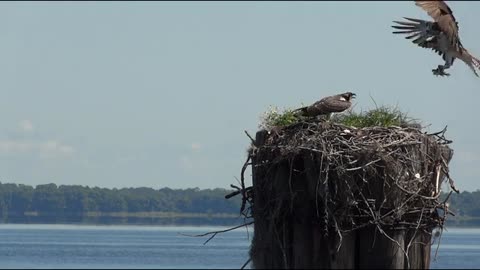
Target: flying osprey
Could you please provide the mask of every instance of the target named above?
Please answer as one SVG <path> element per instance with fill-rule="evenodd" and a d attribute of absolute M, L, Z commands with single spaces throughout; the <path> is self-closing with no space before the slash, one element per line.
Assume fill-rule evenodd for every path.
<path fill-rule="evenodd" d="M 405 38 L 410 39 L 415 38 L 412 42 L 423 48 L 429 48 L 441 55 L 446 64 L 438 65 L 437 69 L 432 70 L 434 75 L 447 76 L 451 75 L 444 71 L 453 65 L 454 59 L 459 58 L 471 68 L 478 78 L 478 75 L 475 69 L 480 69 L 480 60 L 471 55 L 463 46 L 460 40 L 458 29 L 458 23 L 453 15 L 452 11 L 444 1 L 419 1 L 415 0 L 415 4 L 427 12 L 435 21 L 428 21 L 403 17 L 408 20 L 407 22 L 393 21 L 398 24 L 391 27 L 402 30 L 393 32 L 395 34 L 412 34 Z"/>
<path fill-rule="evenodd" d="M 303 107 L 295 110 L 295 112 L 299 111 L 303 116 L 308 116 L 312 117 L 325 114 L 328 114 L 345 111 L 346 109 L 350 108 L 351 104 L 351 99 L 355 98 L 356 94 L 351 92 L 347 92 L 340 94 L 326 97 L 320 100 L 309 106 Z"/>

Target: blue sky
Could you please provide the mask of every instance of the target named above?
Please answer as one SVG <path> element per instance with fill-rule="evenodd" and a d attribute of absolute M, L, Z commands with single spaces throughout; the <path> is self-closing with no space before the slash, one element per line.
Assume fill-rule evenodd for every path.
<path fill-rule="evenodd" d="M 461 190 L 480 189 L 480 155 L 477 101 L 480 96 L 480 80 L 458 59 L 451 69 L 449 78 L 436 78 L 430 71 L 443 61 L 432 51 L 416 47 L 402 37 L 391 34 L 391 23 L 405 16 L 429 19 L 428 15 L 410 1 L 393 2 L 0 2 L 0 181 L 34 185 L 48 183 L 114 187 L 228 188 L 239 175 L 249 142 L 243 131 L 255 134 L 261 114 L 271 105 L 291 108 L 313 102 L 325 96 L 349 90 L 357 93 L 355 111 L 374 107 L 371 97 L 379 104 L 397 105 L 412 116 L 430 125 L 428 131 L 437 131 L 448 125 L 447 137 L 453 140 L 454 157 L 451 166 L 451 173 Z M 459 23 L 463 45 L 480 58 L 480 38 L 477 30 L 480 2 L 449 2 Z"/>

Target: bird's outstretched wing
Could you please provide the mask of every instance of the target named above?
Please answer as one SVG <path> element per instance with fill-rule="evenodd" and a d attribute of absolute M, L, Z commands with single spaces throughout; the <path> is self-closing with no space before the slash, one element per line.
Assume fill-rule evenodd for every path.
<path fill-rule="evenodd" d="M 438 46 L 438 35 L 441 33 L 433 28 L 433 22 L 417 19 L 409 18 L 405 17 L 406 21 L 393 21 L 399 25 L 393 25 L 392 27 L 399 30 L 391 33 L 398 34 L 409 34 L 404 38 L 409 39 L 413 39 L 412 42 L 417 45 L 423 48 L 429 48 L 441 55 L 442 53 Z"/>
<path fill-rule="evenodd" d="M 462 45 L 459 37 L 459 33 L 458 23 L 455 18 L 452 11 L 447 4 L 443 1 L 438 0 L 422 1 L 415 0 L 415 4 L 420 7 L 428 13 L 428 15 L 432 17 L 437 24 L 441 31 L 445 33 L 451 43 L 451 45 L 455 47 L 456 50 L 461 52 Z"/>

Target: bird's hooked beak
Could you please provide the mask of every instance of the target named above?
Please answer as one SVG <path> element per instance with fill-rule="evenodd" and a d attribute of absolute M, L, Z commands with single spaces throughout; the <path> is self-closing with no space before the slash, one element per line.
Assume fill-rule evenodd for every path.
<path fill-rule="evenodd" d="M 356 94 L 355 93 L 351 93 L 351 99 L 355 98 L 356 96 Z"/>

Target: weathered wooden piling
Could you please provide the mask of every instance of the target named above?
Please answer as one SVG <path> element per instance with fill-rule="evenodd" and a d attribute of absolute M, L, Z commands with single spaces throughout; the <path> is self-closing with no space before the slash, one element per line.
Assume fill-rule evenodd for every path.
<path fill-rule="evenodd" d="M 442 227 L 448 211 L 444 202 L 439 201 L 440 187 L 445 178 L 451 181 L 448 171 L 448 164 L 453 154 L 444 135 L 445 130 L 435 134 L 422 133 L 418 128 L 410 127 L 367 128 L 357 129 L 335 123 L 303 123 L 279 130 L 257 132 L 250 154 L 252 161 L 252 185 L 251 211 L 254 222 L 254 234 L 250 251 L 253 268 L 370 268 L 378 269 L 419 268 L 428 269 L 430 264 L 432 229 Z"/>

